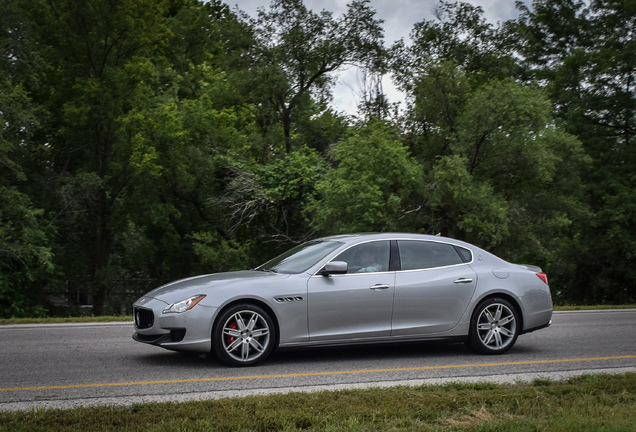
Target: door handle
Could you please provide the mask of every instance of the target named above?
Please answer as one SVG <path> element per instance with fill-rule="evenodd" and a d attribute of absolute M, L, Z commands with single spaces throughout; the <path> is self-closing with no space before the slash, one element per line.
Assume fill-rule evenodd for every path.
<path fill-rule="evenodd" d="M 455 279 L 454 283 L 459 284 L 465 284 L 472 283 L 473 281 L 473 279 L 469 278 L 460 278 L 456 280 Z"/>
<path fill-rule="evenodd" d="M 384 284 L 378 284 L 371 286 L 370 289 L 375 290 L 385 290 L 390 288 L 390 285 Z"/>

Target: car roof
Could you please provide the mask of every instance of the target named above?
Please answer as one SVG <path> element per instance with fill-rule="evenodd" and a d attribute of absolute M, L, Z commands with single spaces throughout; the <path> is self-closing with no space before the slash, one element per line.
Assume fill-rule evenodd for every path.
<path fill-rule="evenodd" d="M 347 244 L 360 242 L 360 241 L 383 240 L 420 240 L 441 242 L 445 242 L 466 247 L 480 249 L 473 245 L 459 240 L 458 240 L 438 235 L 416 234 L 412 233 L 398 233 L 391 232 L 387 233 L 360 233 L 336 235 L 324 237 L 318 240 L 335 240 L 347 243 Z"/>
<path fill-rule="evenodd" d="M 493 260 L 503 265 L 506 261 L 483 249 L 470 243 L 448 237 L 444 237 L 440 235 L 434 235 L 407 233 L 386 232 L 388 233 L 360 233 L 336 235 L 316 239 L 316 241 L 327 241 L 332 240 L 342 242 L 343 246 L 338 248 L 340 251 L 358 243 L 367 241 L 384 240 L 415 240 L 436 242 L 440 242 L 462 247 L 471 250 L 476 257 L 475 263 L 480 263 L 484 264 L 488 262 L 492 263 Z"/>

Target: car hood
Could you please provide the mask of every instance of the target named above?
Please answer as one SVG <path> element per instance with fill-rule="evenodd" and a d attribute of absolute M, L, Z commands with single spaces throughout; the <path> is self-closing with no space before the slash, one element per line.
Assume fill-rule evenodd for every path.
<path fill-rule="evenodd" d="M 203 275 L 188 278 L 175 281 L 154 289 L 143 296 L 139 301 L 145 298 L 152 298 L 170 304 L 198 294 L 209 294 L 211 290 L 222 287 L 227 288 L 232 285 L 247 281 L 260 280 L 268 278 L 285 278 L 290 276 L 287 274 L 278 274 L 274 272 L 254 271 L 239 271 L 235 272 L 231 272 Z"/>

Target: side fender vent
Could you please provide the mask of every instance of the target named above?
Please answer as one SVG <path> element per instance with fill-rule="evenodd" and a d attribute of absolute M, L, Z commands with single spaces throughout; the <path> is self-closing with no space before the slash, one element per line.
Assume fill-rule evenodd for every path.
<path fill-rule="evenodd" d="M 279 303 L 286 303 L 293 302 L 304 301 L 304 298 L 301 296 L 280 296 L 278 297 L 274 297 L 274 300 Z"/>

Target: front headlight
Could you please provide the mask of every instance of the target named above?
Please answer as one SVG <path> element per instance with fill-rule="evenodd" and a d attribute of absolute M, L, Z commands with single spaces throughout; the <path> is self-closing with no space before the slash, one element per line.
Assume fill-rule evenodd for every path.
<path fill-rule="evenodd" d="M 163 314 L 170 313 L 182 313 L 187 311 L 191 309 L 202 300 L 207 296 L 205 295 L 198 295 L 183 300 L 175 303 L 163 310 Z"/>

